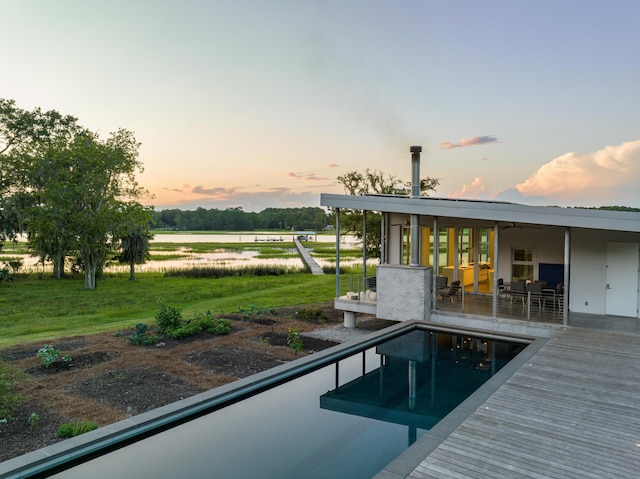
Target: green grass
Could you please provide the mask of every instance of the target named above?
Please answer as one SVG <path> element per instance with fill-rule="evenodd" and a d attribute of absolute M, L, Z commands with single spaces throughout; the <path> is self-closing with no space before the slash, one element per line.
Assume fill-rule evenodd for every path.
<path fill-rule="evenodd" d="M 110 275 L 100 281 L 95 291 L 85 291 L 83 276 L 57 280 L 46 278 L 39 279 L 23 278 L 16 281 L 0 283 L 0 347 L 40 340 L 52 340 L 60 337 L 81 335 L 133 327 L 138 321 L 154 325 L 158 302 L 181 308 L 185 313 L 211 310 L 214 314 L 234 312 L 253 305 L 257 308 L 275 308 L 283 306 L 317 303 L 332 300 L 335 294 L 335 277 L 331 275 L 290 274 L 282 276 L 209 278 L 166 277 L 159 273 L 137 273 L 137 281 L 128 281 L 128 274 Z"/>
<path fill-rule="evenodd" d="M 191 257 L 187 254 L 178 253 L 174 253 L 172 254 L 151 254 L 150 256 L 150 260 L 153 261 L 159 261 L 178 260 L 185 259 Z"/>
<path fill-rule="evenodd" d="M 23 241 L 19 241 L 14 243 L 10 241 L 6 241 L 2 248 L 2 253 L 0 253 L 0 258 L 5 259 L 1 257 L 3 253 L 7 255 L 14 254 L 28 254 L 28 246 L 27 242 Z"/>

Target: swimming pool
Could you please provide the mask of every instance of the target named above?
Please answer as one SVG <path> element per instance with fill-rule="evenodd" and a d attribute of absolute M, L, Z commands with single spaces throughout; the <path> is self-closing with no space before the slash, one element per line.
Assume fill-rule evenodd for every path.
<path fill-rule="evenodd" d="M 284 478 L 370 478 L 401 453 L 495 373 L 527 345 L 525 340 L 472 336 L 464 332 L 422 328 L 415 324 L 411 328 L 403 325 L 372 335 L 360 343 L 340 346 L 302 359 L 261 377 L 240 381 L 224 389 L 221 395 L 211 391 L 206 399 L 192 398 L 174 404 L 167 413 L 156 413 L 158 418 L 139 421 L 140 427 L 113 426 L 116 431 L 108 437 L 108 425 L 101 433 L 108 438 L 100 439 L 100 430 L 87 434 L 85 450 L 61 456 L 48 467 L 43 463 L 33 470 L 43 475 L 62 469 L 55 477 L 74 478 L 152 477 L 157 478 L 239 477 Z"/>

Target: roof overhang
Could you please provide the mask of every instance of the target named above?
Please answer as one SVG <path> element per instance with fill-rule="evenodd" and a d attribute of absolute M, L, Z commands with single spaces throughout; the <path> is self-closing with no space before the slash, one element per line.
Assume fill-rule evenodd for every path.
<path fill-rule="evenodd" d="M 364 195 L 360 196 L 328 194 L 321 194 L 321 206 L 393 213 L 415 214 L 420 215 L 511 223 L 522 223 L 551 226 L 634 232 L 640 232 L 640 213 L 632 212 L 595 209 L 534 206 L 503 202 L 436 198 L 432 197 L 414 197 L 383 195 Z"/>

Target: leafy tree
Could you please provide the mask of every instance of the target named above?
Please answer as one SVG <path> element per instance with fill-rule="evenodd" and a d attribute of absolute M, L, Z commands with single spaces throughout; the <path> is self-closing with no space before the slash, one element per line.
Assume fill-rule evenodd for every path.
<path fill-rule="evenodd" d="M 62 274 L 66 256 L 75 254 L 84 268 L 86 289 L 95 289 L 96 272 L 121 248 L 121 239 L 135 235 L 136 249 L 145 241 L 134 229 L 137 220 L 143 231 L 148 227 L 149 212 L 144 217 L 134 212 L 145 210 L 135 201 L 147 193 L 135 181 L 135 172 L 143 170 L 137 158 L 139 145 L 130 131 L 120 129 L 104 141 L 97 134 L 78 126 L 76 118 L 62 115 L 55 111 L 44 112 L 38 108 L 28 111 L 17 108 L 14 100 L 0 100 L 0 241 L 6 237 L 14 237 L 26 228 L 29 233 L 30 247 L 44 260 L 51 259 L 54 265 L 54 276 L 58 277 Z"/>
<path fill-rule="evenodd" d="M 150 227 L 153 220 L 149 208 L 144 207 L 138 203 L 132 202 L 125 206 L 125 221 L 121 235 L 121 253 L 119 257 L 120 262 L 127 263 L 130 265 L 130 273 L 129 280 L 135 280 L 135 264 L 143 264 L 149 257 L 149 243 L 153 236 L 150 232 Z"/>
<path fill-rule="evenodd" d="M 18 108 L 13 100 L 0 99 L 0 240 L 7 238 L 15 239 L 16 235 L 23 232 L 25 227 L 25 209 L 33 200 L 33 191 L 38 189 L 33 174 L 41 176 L 42 172 L 32 168 L 33 164 L 27 159 L 36 159 L 36 152 L 44 145 L 71 139 L 80 129 L 75 118 L 71 116 L 64 116 L 54 110 L 44 112 L 39 108 L 29 111 Z"/>
<path fill-rule="evenodd" d="M 69 142 L 57 142 L 46 145 L 39 153 L 31 171 L 38 184 L 38 201 L 30 211 L 30 240 L 33 247 L 42 257 L 46 255 L 54 261 L 54 266 L 63 264 L 65 255 L 72 253 L 77 256 L 84 269 L 86 289 L 96 289 L 96 274 L 113 255 L 120 249 L 122 236 L 127 232 L 127 213 L 132 210 L 131 203 L 146 193 L 135 181 L 134 173 L 142 168 L 137 159 L 139 145 L 130 131 L 120 129 L 105 140 L 101 140 L 98 135 L 86 130 L 79 133 Z M 37 171 L 45 172 L 37 179 Z"/>
<path fill-rule="evenodd" d="M 76 202 L 73 220 L 74 229 L 77 233 L 77 251 L 84 265 L 85 281 L 85 289 L 96 289 L 96 272 L 119 247 L 123 231 L 126 231 L 126 213 L 131 210 L 130 203 L 147 193 L 135 181 L 135 171 L 142 171 L 142 166 L 137 159 L 139 146 L 132 132 L 120 129 L 103 142 L 96 134 L 87 132 L 77 137 L 67 151 L 63 152 L 74 160 L 74 167 L 71 171 L 73 178 L 68 194 L 72 195 Z"/>
<path fill-rule="evenodd" d="M 367 169 L 363 171 L 352 171 L 337 177 L 338 182 L 342 184 L 346 193 L 350 195 L 378 194 L 399 195 L 408 195 L 411 191 L 411 183 L 403 181 L 392 175 L 386 175 L 379 170 Z M 374 257 L 379 257 L 381 253 L 381 213 L 369 212 L 366 215 L 366 238 L 364 238 L 367 256 Z M 363 212 L 359 210 L 342 210 L 340 212 L 340 220 L 341 230 L 352 235 L 363 241 Z M 428 192 L 435 190 L 439 184 L 439 179 L 428 177 L 420 180 L 420 196 L 428 196 Z"/>
<path fill-rule="evenodd" d="M 193 211 L 184 211 L 175 209 L 156 211 L 152 212 L 158 229 L 187 230 L 251 231 L 257 229 L 276 229 L 321 230 L 329 223 L 330 217 L 323 208 L 315 207 L 303 207 L 301 208 L 267 208 L 258 213 L 252 212 L 245 212 L 240 208 L 228 208 L 224 210 L 198 208 Z"/>

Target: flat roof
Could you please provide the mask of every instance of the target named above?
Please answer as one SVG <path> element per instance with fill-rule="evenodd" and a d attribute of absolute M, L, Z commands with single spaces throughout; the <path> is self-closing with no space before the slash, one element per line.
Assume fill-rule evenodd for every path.
<path fill-rule="evenodd" d="M 523 223 L 552 226 L 634 232 L 640 232 L 640 213 L 636 212 L 548 206 L 532 206 L 506 202 L 477 200 L 449 199 L 430 197 L 416 197 L 385 195 L 364 195 L 360 196 L 329 194 L 322 193 L 320 202 L 321 206 L 384 212 L 425 215 L 429 216 L 481 220 L 508 223 Z"/>

